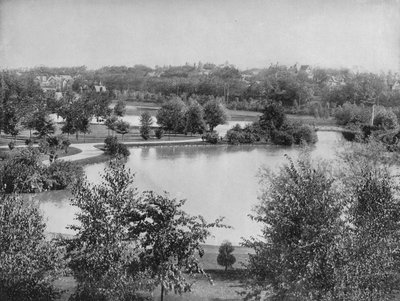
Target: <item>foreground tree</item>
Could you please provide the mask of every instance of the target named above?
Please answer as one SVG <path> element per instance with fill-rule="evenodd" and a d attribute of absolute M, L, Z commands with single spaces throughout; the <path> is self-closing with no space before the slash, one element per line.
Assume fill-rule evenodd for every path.
<path fill-rule="evenodd" d="M 226 241 L 222 243 L 222 244 L 219 248 L 219 253 L 217 257 L 217 263 L 220 265 L 225 267 L 225 272 L 230 267 L 236 262 L 236 260 L 235 256 L 231 254 L 234 250 L 235 249 L 230 242 Z"/>
<path fill-rule="evenodd" d="M 253 218 L 257 221 L 263 223 L 263 240 L 252 239 L 246 241 L 245 245 L 254 248 L 255 254 L 250 256 L 248 267 L 249 274 L 252 279 L 252 291 L 255 295 L 264 290 L 271 288 L 274 300 L 285 300 L 285 298 L 308 298 L 312 300 L 319 300 L 334 288 L 333 267 L 327 260 L 331 249 L 340 231 L 341 224 L 340 219 L 341 197 L 332 189 L 334 182 L 320 166 L 311 166 L 310 159 L 306 157 L 299 160 L 297 167 L 291 160 L 276 174 L 265 171 L 262 175 L 263 192 L 260 198 L 260 204 L 257 208 L 256 214 Z"/>
<path fill-rule="evenodd" d="M 221 219 L 209 224 L 200 216 L 190 216 L 181 209 L 184 202 L 172 200 L 166 195 L 161 196 L 148 191 L 139 196 L 136 188 L 132 187 L 134 177 L 119 161 L 112 161 L 104 174 L 102 183 L 94 186 L 85 181 L 78 184 L 73 192 L 72 204 L 80 209 L 77 218 L 79 225 L 69 226 L 78 233 L 73 239 L 64 241 L 69 259 L 69 266 L 78 282 L 78 288 L 72 300 L 140 300 L 139 290 L 153 291 L 160 284 L 163 297 L 165 291 L 173 290 L 180 294 L 190 290 L 191 285 L 183 273 L 204 273 L 196 256 L 202 256 L 204 252 L 201 245 L 210 234 L 210 228 L 220 225 Z"/>
<path fill-rule="evenodd" d="M 22 301 L 39 300 L 47 301 L 57 299 L 60 295 L 60 290 L 54 287 L 54 280 L 62 276 L 64 271 L 65 263 L 62 259 L 62 252 L 50 242 L 45 240 L 45 230 L 46 226 L 41 215 L 38 207 L 23 200 L 19 197 L 15 195 L 6 195 L 0 192 L 0 299 L 10 301 Z"/>

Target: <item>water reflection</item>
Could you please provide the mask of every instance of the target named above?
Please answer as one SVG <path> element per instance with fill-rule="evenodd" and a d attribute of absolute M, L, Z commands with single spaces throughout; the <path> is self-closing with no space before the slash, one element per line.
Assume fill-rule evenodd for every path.
<path fill-rule="evenodd" d="M 299 147 L 255 146 L 228 146 L 173 146 L 138 148 L 131 148 L 131 154 L 126 165 L 135 173 L 136 179 L 135 185 L 141 190 L 153 190 L 159 193 L 169 191 L 171 196 L 181 199 L 186 198 L 185 210 L 192 214 L 200 214 L 210 221 L 221 216 L 226 216 L 225 222 L 235 229 L 219 229 L 213 232 L 214 238 L 209 239 L 207 243 L 218 244 L 226 239 L 237 245 L 241 238 L 257 235 L 260 230 L 259 226 L 251 221 L 248 216 L 256 202 L 259 189 L 257 175 L 261 166 L 265 166 L 273 169 L 285 162 L 285 153 L 295 159 L 299 153 Z M 41 207 L 48 219 L 48 231 L 70 233 L 65 226 L 74 222 L 72 217 L 76 210 L 68 204 L 69 195 L 57 192 L 38 195 L 41 200 Z M 334 158 L 337 147 L 341 145 L 341 134 L 332 132 L 318 132 L 319 142 L 312 149 L 312 156 L 330 159 Z M 88 179 L 98 183 L 106 163 L 90 165 L 85 168 Z"/>

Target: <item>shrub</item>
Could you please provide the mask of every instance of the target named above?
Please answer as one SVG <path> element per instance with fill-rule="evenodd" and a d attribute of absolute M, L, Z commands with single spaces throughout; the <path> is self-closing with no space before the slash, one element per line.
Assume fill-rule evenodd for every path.
<path fill-rule="evenodd" d="M 57 190 L 64 189 L 73 185 L 80 179 L 82 178 L 83 174 L 83 168 L 75 163 L 69 161 L 57 160 L 50 164 L 51 165 L 47 168 L 47 172 L 51 191 L 52 190 Z"/>
<path fill-rule="evenodd" d="M 397 117 L 393 111 L 389 109 L 387 109 L 383 107 L 378 107 L 377 110 L 376 115 L 375 113 L 373 124 L 378 127 L 385 130 L 389 130 L 396 129 L 398 126 L 398 122 Z"/>
<path fill-rule="evenodd" d="M 273 131 L 271 137 L 273 143 L 278 145 L 289 146 L 293 145 L 294 141 L 293 135 L 290 134 L 290 133 L 283 131 Z"/>
<path fill-rule="evenodd" d="M 106 154 L 113 156 L 118 156 L 127 157 L 131 154 L 130 153 L 126 145 L 118 142 L 118 138 L 114 136 L 108 136 L 104 141 L 104 146 Z"/>
<path fill-rule="evenodd" d="M 164 133 L 163 129 L 161 128 L 157 128 L 155 131 L 155 135 L 157 139 L 161 139 L 163 137 Z"/>
<path fill-rule="evenodd" d="M 338 125 L 358 124 L 368 124 L 371 118 L 371 113 L 369 108 L 358 106 L 354 104 L 346 103 L 342 106 L 337 108 L 335 112 L 335 115 L 336 121 Z"/>
<path fill-rule="evenodd" d="M 202 135 L 202 139 L 209 143 L 213 144 L 217 144 L 219 140 L 219 136 L 217 132 L 213 131 L 214 132 L 207 132 L 203 137 Z"/>
<path fill-rule="evenodd" d="M 301 125 L 299 128 L 295 129 L 293 133 L 294 143 L 296 144 L 300 144 L 301 142 L 305 142 L 308 144 L 312 144 L 316 143 L 318 139 L 317 135 L 315 131 L 311 126 L 307 125 Z"/>
<path fill-rule="evenodd" d="M 229 144 L 237 145 L 238 144 L 242 143 L 243 139 L 243 134 L 237 130 L 231 129 L 227 131 L 226 138 Z"/>
<path fill-rule="evenodd" d="M 12 141 L 8 143 L 8 146 L 10 150 L 13 150 L 15 147 L 15 143 L 16 142 Z"/>
<path fill-rule="evenodd" d="M 53 283 L 62 273 L 64 269 L 64 264 L 61 251 L 51 243 L 45 240 L 44 232 L 46 226 L 41 215 L 38 207 L 30 203 L 25 202 L 19 197 L 15 195 L 10 195 L 0 194 L 0 296 L 1 300 L 19 301 L 38 300 L 54 300 L 60 295 L 60 291 L 54 287 Z"/>
<path fill-rule="evenodd" d="M 30 146 L 32 146 L 34 142 L 33 139 L 30 138 L 25 140 L 25 145 Z"/>

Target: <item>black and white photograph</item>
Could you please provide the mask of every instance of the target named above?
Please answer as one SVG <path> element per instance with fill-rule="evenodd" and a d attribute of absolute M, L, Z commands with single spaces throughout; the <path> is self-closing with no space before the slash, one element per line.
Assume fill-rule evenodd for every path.
<path fill-rule="evenodd" d="M 0 0 L 0 301 L 225 301 L 395 301 L 400 299 L 400 0 L 14 0 Z"/>

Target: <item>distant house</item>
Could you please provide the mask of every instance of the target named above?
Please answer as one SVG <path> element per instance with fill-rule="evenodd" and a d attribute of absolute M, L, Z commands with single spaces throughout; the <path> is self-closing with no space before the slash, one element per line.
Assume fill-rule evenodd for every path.
<path fill-rule="evenodd" d="M 346 84 L 346 83 L 343 77 L 339 76 L 329 76 L 331 77 L 327 80 L 326 84 L 328 88 L 333 88 L 338 86 L 342 86 Z"/>
<path fill-rule="evenodd" d="M 37 76 L 36 79 L 39 83 L 43 91 L 64 91 L 71 87 L 73 82 L 73 78 L 69 75 L 57 75 L 53 76 L 53 75 L 48 77 L 46 76 Z"/>
<path fill-rule="evenodd" d="M 95 92 L 106 92 L 107 90 L 105 86 L 100 82 L 100 84 L 98 85 L 94 85 Z"/>

